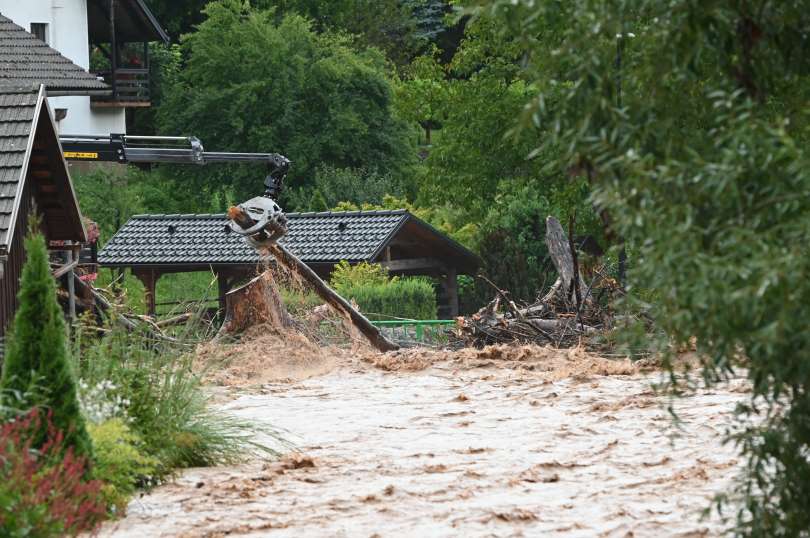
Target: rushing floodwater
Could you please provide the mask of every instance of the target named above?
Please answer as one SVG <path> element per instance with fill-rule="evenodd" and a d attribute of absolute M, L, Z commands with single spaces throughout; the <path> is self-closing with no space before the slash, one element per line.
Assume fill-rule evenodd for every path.
<path fill-rule="evenodd" d="M 224 406 L 232 412 L 285 429 L 304 455 L 264 464 L 259 462 L 231 468 L 195 469 L 132 503 L 127 518 L 104 526 L 102 536 L 225 536 L 436 536 L 716 536 L 721 528 L 717 521 L 699 519 L 714 493 L 724 490 L 740 468 L 732 448 L 720 443 L 734 405 L 745 396 L 742 381 L 674 402 L 684 427 L 676 431 L 665 407 L 669 400 L 654 395 L 649 386 L 656 376 L 593 376 L 552 382 L 530 371 L 492 367 L 455 370 L 446 365 L 415 373 L 396 373 L 355 366 L 303 381 L 268 385 L 259 393 L 244 394 Z"/>

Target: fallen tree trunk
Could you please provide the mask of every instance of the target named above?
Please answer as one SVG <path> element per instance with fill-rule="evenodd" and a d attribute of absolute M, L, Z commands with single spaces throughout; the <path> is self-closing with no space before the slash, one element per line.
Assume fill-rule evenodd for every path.
<path fill-rule="evenodd" d="M 317 274 L 283 246 L 277 243 L 270 243 L 263 246 L 269 254 L 273 256 L 280 265 L 287 269 L 290 273 L 301 276 L 312 288 L 319 297 L 341 314 L 377 349 L 384 352 L 398 349 L 398 346 L 382 335 L 378 328 L 371 324 L 368 319 L 347 301 L 328 286 Z M 256 223 L 238 206 L 229 208 L 228 216 L 242 228 L 246 230 Z"/>

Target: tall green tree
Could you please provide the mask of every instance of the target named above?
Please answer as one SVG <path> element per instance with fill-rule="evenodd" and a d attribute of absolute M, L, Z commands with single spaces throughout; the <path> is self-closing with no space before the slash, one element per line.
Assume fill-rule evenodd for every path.
<path fill-rule="evenodd" d="M 65 434 L 65 446 L 73 447 L 77 455 L 92 456 L 92 446 L 79 405 L 74 374 L 69 357 L 66 329 L 62 311 L 57 301 L 55 280 L 51 274 L 45 240 L 41 234 L 31 233 L 25 241 L 27 259 L 20 279 L 19 306 L 6 342 L 2 376 L 0 380 L 0 394 L 6 396 L 15 393 L 27 396 L 26 406 L 44 406 L 51 412 L 54 426 Z"/>
<path fill-rule="evenodd" d="M 428 44 L 429 38 L 420 25 L 421 20 L 414 11 L 417 6 L 402 0 L 265 0 L 264 5 L 276 7 L 279 14 L 297 13 L 304 16 L 313 22 L 315 30 L 321 33 L 328 32 L 342 32 L 355 37 L 351 40 L 360 48 L 374 47 L 384 52 L 389 59 L 398 64 L 405 64 Z M 423 0 L 417 0 L 417 4 L 421 7 Z"/>
<path fill-rule="evenodd" d="M 580 171 L 594 183 L 594 200 L 610 214 L 614 228 L 639 249 L 629 277 L 632 287 L 653 290 L 655 319 L 675 347 L 696 340 L 706 382 L 717 383 L 736 371 L 748 375 L 754 392 L 749 403 L 739 407 L 742 426 L 732 438 L 749 460 L 740 488 L 729 493 L 737 510 L 737 533 L 750 536 L 804 536 L 810 528 L 810 355 L 810 333 L 805 329 L 810 293 L 806 239 L 810 233 L 810 156 L 807 151 L 810 56 L 810 4 L 807 0 L 703 2 L 688 0 L 605 0 L 541 1 L 481 0 L 482 12 L 504 17 L 504 30 L 524 44 L 528 73 L 536 91 L 520 117 L 523 126 L 547 125 L 549 137 L 534 141 L 539 152 L 561 148 L 560 166 Z"/>
<path fill-rule="evenodd" d="M 461 45 L 449 64 L 442 64 L 440 52 L 418 58 L 402 72 L 397 88 L 397 106 L 401 116 L 422 126 L 427 143 L 417 205 L 435 207 L 447 204 L 455 209 L 441 214 L 450 218 L 449 227 L 458 231 L 476 225 L 472 241 L 484 263 L 482 269 L 488 278 L 520 300 L 533 300 L 544 282 L 552 280 L 545 243 L 545 219 L 550 213 L 565 221 L 577 209 L 578 231 L 598 234 L 599 227 L 586 200 L 588 192 L 576 177 L 572 178 L 557 163 L 559 151 L 549 147 L 529 158 L 538 138 L 547 136 L 546 128 L 534 127 L 530 136 L 513 136 L 514 121 L 536 90 L 526 76 L 519 39 L 501 31 L 501 14 L 486 14 L 467 24 Z M 475 301 L 485 301 L 492 293 L 491 285 L 482 283 L 475 291 Z"/>
<path fill-rule="evenodd" d="M 236 0 L 212 2 L 205 9 L 207 20 L 183 42 L 186 64 L 169 90 L 159 111 L 159 123 L 163 132 L 192 133 L 204 140 L 208 147 L 226 151 L 255 152 L 278 151 L 293 161 L 290 185 L 305 185 L 321 164 L 341 168 L 373 168 L 396 177 L 404 177 L 414 159 L 413 131 L 393 114 L 391 84 L 386 74 L 384 57 L 372 48 L 357 53 L 343 37 L 313 32 L 310 22 L 298 15 L 284 15 L 280 20 L 270 11 L 251 8 Z M 172 171 L 175 177 L 204 191 L 229 186 L 239 199 L 256 193 L 261 187 L 262 172 L 254 166 Z"/>

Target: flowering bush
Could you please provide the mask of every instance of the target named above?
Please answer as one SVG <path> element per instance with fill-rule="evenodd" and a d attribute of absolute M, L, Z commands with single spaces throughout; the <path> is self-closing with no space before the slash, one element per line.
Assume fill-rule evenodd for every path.
<path fill-rule="evenodd" d="M 83 414 L 87 421 L 94 424 L 101 424 L 111 419 L 118 418 L 128 420 L 127 411 L 130 401 L 121 395 L 116 384 L 108 380 L 103 380 L 93 384 L 89 384 L 84 380 L 80 380 L 78 384 L 78 394 L 80 406 Z"/>
<path fill-rule="evenodd" d="M 65 445 L 65 435 L 56 429 L 51 419 L 51 411 L 43 421 L 42 411 L 35 409 L 14 420 L 0 425 L 0 535 L 5 537 L 32 536 L 41 537 L 77 535 L 81 532 L 95 529 L 105 516 L 106 506 L 100 495 L 102 483 L 96 480 L 86 480 L 87 460 L 74 454 L 73 447 Z M 46 442 L 38 449 L 34 449 L 32 444 L 38 432 L 46 431 Z"/>

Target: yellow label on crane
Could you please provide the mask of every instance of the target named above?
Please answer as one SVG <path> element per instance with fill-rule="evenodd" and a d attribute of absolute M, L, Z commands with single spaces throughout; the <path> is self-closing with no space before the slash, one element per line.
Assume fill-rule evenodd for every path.
<path fill-rule="evenodd" d="M 67 159 L 92 159 L 96 160 L 100 157 L 97 152 L 83 152 L 65 151 L 63 156 Z"/>

